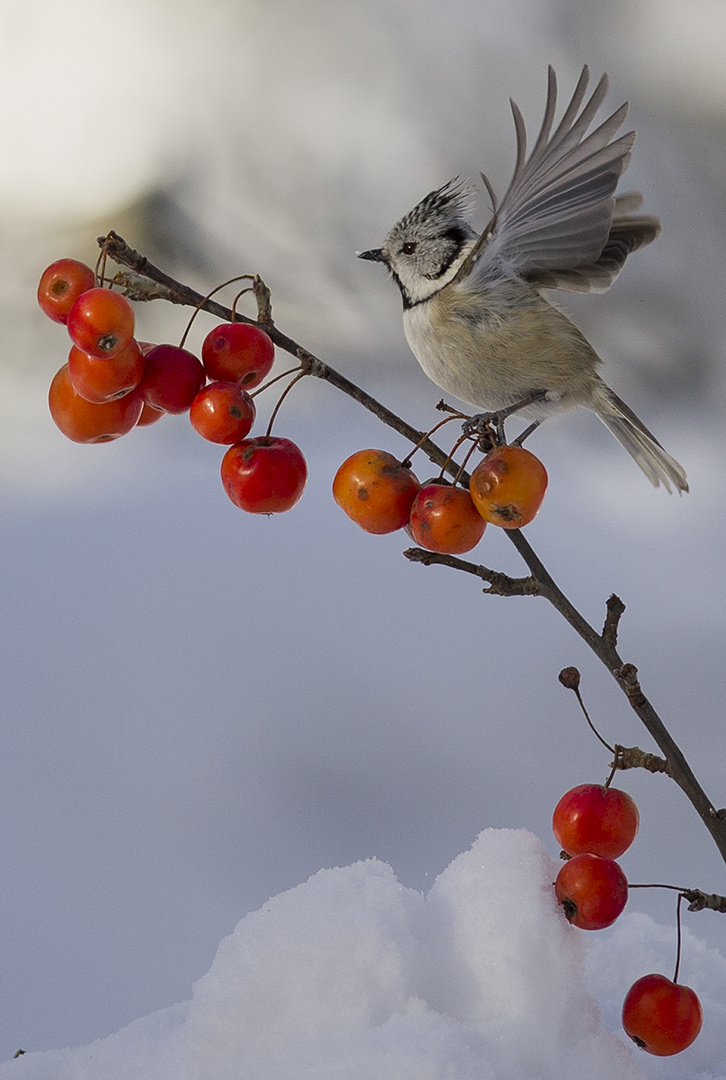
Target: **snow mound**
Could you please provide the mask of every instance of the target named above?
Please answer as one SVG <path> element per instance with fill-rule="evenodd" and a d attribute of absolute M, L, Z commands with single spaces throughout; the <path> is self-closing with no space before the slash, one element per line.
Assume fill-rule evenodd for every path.
<path fill-rule="evenodd" d="M 0 1080 L 235 1080 L 519 1080 L 608 1080 L 642 1077 L 630 1048 L 602 1026 L 598 1007 L 586 982 L 584 934 L 569 926 L 553 899 L 552 884 L 557 868 L 536 836 L 521 830 L 487 830 L 439 876 L 426 897 L 399 884 L 390 867 L 373 858 L 345 868 L 326 869 L 244 917 L 231 935 L 222 941 L 209 972 L 195 984 L 191 1001 L 141 1019 L 117 1034 L 79 1049 L 27 1054 L 0 1067 Z"/>

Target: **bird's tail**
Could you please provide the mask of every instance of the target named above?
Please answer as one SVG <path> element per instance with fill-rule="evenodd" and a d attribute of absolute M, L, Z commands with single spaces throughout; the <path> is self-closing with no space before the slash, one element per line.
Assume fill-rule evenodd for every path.
<path fill-rule="evenodd" d="M 604 384 L 600 383 L 594 393 L 594 409 L 598 416 L 633 458 L 654 486 L 659 486 L 661 481 L 669 492 L 674 488 L 680 493 L 689 491 L 684 468 L 667 453 L 652 434 L 622 400 Z"/>

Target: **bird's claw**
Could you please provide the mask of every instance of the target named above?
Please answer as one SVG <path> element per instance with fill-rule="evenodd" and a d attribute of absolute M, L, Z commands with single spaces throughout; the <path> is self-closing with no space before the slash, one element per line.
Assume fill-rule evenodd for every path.
<path fill-rule="evenodd" d="M 489 439 L 493 442 L 502 443 L 506 441 L 504 434 L 504 422 L 510 416 L 536 402 L 546 400 L 547 392 L 543 390 L 535 390 L 521 400 L 509 406 L 497 411 L 476 414 L 468 418 L 462 425 L 462 432 L 466 437 L 481 439 Z M 540 421 L 536 421 L 524 434 L 524 438 L 530 434 L 538 425 Z"/>
<path fill-rule="evenodd" d="M 483 453 L 487 453 L 496 446 L 506 442 L 503 425 L 504 419 L 500 412 L 487 412 L 486 413 L 476 414 L 465 420 L 461 427 L 464 437 L 474 440 Z"/>
<path fill-rule="evenodd" d="M 492 428 L 499 428 L 501 421 L 501 414 L 497 412 L 486 412 L 470 416 L 462 425 L 462 433 L 466 436 L 472 438 L 478 438 L 486 434 L 490 433 Z"/>

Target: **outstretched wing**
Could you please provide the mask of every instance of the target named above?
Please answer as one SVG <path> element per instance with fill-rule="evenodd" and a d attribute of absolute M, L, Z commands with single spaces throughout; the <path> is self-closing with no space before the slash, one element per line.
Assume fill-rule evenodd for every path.
<path fill-rule="evenodd" d="M 616 204 L 615 188 L 629 161 L 635 132 L 614 138 L 627 113 L 627 102 L 588 135 L 588 130 L 609 86 L 604 74 L 584 106 L 590 71 L 584 66 L 570 102 L 556 129 L 552 132 L 557 100 L 557 80 L 553 69 L 549 67 L 547 101 L 542 125 L 531 154 L 527 157 L 526 128 L 517 104 L 511 103 L 517 137 L 517 160 L 511 183 L 493 217 L 468 256 L 457 277 L 461 279 L 473 271 L 483 279 L 500 275 L 503 268 L 548 287 L 585 289 L 607 287 L 616 276 L 629 251 L 657 235 L 658 226 L 655 218 L 629 218 L 630 206 L 622 205 L 625 212 L 617 223 L 625 235 L 622 259 L 613 259 L 611 251 L 603 264 L 599 264 L 612 230 Z"/>
<path fill-rule="evenodd" d="M 608 290 L 622 269 L 628 256 L 639 248 L 651 243 L 660 233 L 660 223 L 657 218 L 642 214 L 634 215 L 644 198 L 636 191 L 631 191 L 624 195 L 615 195 L 615 210 L 605 246 L 594 261 L 558 269 L 542 270 L 532 270 L 524 277 L 542 289 L 566 289 L 570 292 L 604 293 Z"/>

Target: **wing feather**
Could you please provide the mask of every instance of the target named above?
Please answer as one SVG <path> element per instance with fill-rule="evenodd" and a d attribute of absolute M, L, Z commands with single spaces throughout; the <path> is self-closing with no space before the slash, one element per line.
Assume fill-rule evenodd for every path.
<path fill-rule="evenodd" d="M 586 288 L 587 268 L 596 266 L 608 243 L 617 204 L 622 223 L 640 204 L 637 196 L 625 196 L 630 202 L 618 204 L 614 191 L 628 163 L 636 133 L 632 132 L 616 137 L 627 115 L 627 102 L 587 134 L 608 90 L 608 76 L 603 75 L 586 101 L 590 70 L 584 65 L 571 98 L 556 128 L 552 130 L 557 104 L 557 80 L 552 66 L 548 70 L 548 86 L 544 117 L 531 153 L 527 156 L 527 128 L 519 108 L 511 102 L 516 138 L 516 161 L 512 179 L 486 230 L 481 234 L 456 278 L 460 280 L 473 271 L 485 280 L 506 270 L 534 280 L 562 280 L 562 287 Z M 621 250 L 633 250 L 634 236 L 639 235 L 638 246 L 653 238 L 653 218 L 643 219 L 649 227 L 627 231 L 613 240 L 604 262 L 592 271 L 593 285 L 601 288 L 615 278 L 628 252 L 620 259 Z"/>

